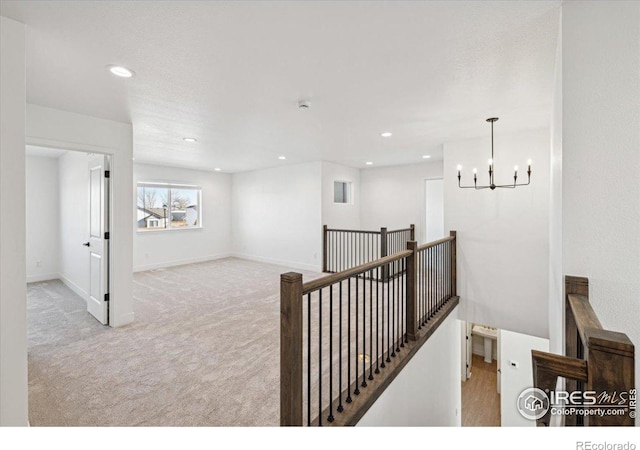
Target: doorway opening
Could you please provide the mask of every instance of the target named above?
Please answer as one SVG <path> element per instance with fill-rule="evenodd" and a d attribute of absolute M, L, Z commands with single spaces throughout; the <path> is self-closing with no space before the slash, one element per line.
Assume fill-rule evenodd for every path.
<path fill-rule="evenodd" d="M 531 350 L 548 351 L 549 345 L 548 339 L 475 323 L 462 321 L 462 426 L 536 426 L 536 422 L 525 418 L 517 409 L 517 399 L 524 390 L 533 386 L 533 374 L 531 358 Z"/>
<path fill-rule="evenodd" d="M 47 309 L 52 318 L 57 313 L 63 314 L 76 309 L 73 305 L 81 305 L 86 313 L 103 325 L 109 325 L 109 283 L 110 163 L 110 157 L 105 155 L 44 147 L 26 146 L 26 241 L 28 293 L 32 299 L 38 298 L 40 307 Z M 32 315 L 38 312 L 29 307 Z M 74 315 L 67 315 L 66 320 Z"/>

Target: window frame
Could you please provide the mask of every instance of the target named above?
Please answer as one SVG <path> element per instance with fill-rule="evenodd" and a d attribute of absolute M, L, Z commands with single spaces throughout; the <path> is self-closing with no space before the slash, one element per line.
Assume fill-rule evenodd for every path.
<path fill-rule="evenodd" d="M 353 181 L 336 179 L 333 182 L 333 204 L 338 205 L 354 205 L 353 192 Z M 335 196 L 336 192 L 336 183 L 341 183 L 347 187 L 347 195 L 346 202 L 336 202 Z"/>
<path fill-rule="evenodd" d="M 203 229 L 202 215 L 202 186 L 194 184 L 150 181 L 138 181 L 136 184 L 136 211 L 138 207 L 138 188 L 149 188 L 166 189 L 168 197 L 167 204 L 167 218 L 170 218 L 167 222 L 167 227 L 148 228 L 144 229 L 137 226 L 138 220 L 136 220 L 136 232 L 142 234 L 159 232 L 176 231 L 199 230 Z M 172 200 L 172 190 L 178 190 L 180 189 L 188 189 L 195 190 L 197 194 L 197 226 L 183 227 L 171 227 L 172 220 L 171 219 L 173 211 Z M 160 219 L 156 219 L 159 223 Z"/>

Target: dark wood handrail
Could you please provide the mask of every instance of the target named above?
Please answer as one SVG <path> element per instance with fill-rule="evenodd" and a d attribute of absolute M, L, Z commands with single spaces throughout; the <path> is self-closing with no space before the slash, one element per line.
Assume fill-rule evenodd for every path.
<path fill-rule="evenodd" d="M 448 237 L 442 238 L 442 239 L 431 242 L 418 247 L 417 250 L 418 252 L 423 251 L 441 244 L 444 243 L 455 240 L 456 239 L 456 235 L 455 234 Z"/>
<path fill-rule="evenodd" d="M 331 232 L 341 232 L 356 233 L 377 234 L 381 234 L 381 230 L 365 230 L 343 229 L 337 229 L 327 228 L 326 231 Z M 400 229 L 387 231 L 387 235 L 388 234 L 403 232 L 409 232 L 413 229 L 411 228 L 403 228 L 405 229 Z"/>
<path fill-rule="evenodd" d="M 366 272 L 410 256 L 413 252 L 409 250 L 405 250 L 368 263 L 366 263 L 338 273 L 328 275 L 324 277 L 309 281 L 303 284 L 303 295 L 313 292 L 319 289 L 327 287 L 356 275 Z"/>
<path fill-rule="evenodd" d="M 409 232 L 413 229 L 409 228 L 404 228 L 406 229 L 400 229 L 388 231 L 387 233 L 390 234 L 404 232 Z"/>
<path fill-rule="evenodd" d="M 554 374 L 555 377 L 563 377 L 581 381 L 587 381 L 587 362 L 581 359 L 572 358 L 561 355 L 553 354 L 535 350 L 532 350 L 533 366 L 534 377 L 539 376 L 541 370 L 547 371 Z M 555 383 L 549 388 L 555 390 Z M 537 386 L 539 385 L 534 378 L 534 381 Z"/>
<path fill-rule="evenodd" d="M 602 393 L 625 392 L 630 393 L 635 386 L 635 367 L 634 346 L 626 334 L 604 329 L 589 302 L 589 283 L 586 277 L 565 276 L 565 356 L 532 350 L 533 378 L 534 386 L 547 391 L 555 391 L 558 377 L 565 377 L 565 390 L 570 393 L 592 391 L 598 395 Z M 573 413 L 563 416 L 565 426 L 588 426 L 601 425 L 634 426 L 634 418 L 630 409 L 626 415 L 597 415 Z M 550 411 L 537 420 L 538 425 L 550 426 Z"/>
<path fill-rule="evenodd" d="M 580 337 L 583 343 L 588 345 L 588 340 L 586 336 L 586 328 L 602 329 L 602 326 L 595 312 L 590 304 L 587 296 L 576 294 L 567 294 L 567 303 L 575 320 Z"/>

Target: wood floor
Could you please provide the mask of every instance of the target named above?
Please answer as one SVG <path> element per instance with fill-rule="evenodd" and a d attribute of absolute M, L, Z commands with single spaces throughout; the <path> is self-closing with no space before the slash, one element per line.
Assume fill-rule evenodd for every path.
<path fill-rule="evenodd" d="M 495 360 L 491 363 L 485 363 L 482 356 L 474 354 L 472 364 L 472 375 L 469 379 L 462 383 L 462 426 L 467 426 L 472 427 L 477 426 L 481 427 L 500 426 L 500 396 L 497 392 L 497 364 Z"/>

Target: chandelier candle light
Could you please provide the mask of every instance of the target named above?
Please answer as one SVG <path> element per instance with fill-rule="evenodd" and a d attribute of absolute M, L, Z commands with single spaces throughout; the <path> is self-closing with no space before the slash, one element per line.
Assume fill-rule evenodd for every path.
<path fill-rule="evenodd" d="M 489 170 L 489 185 L 477 185 L 477 169 L 473 168 L 474 186 L 465 186 L 461 185 L 461 176 L 462 166 L 458 164 L 457 169 L 458 173 L 457 175 L 460 188 L 472 188 L 477 190 L 490 188 L 489 189 L 494 190 L 497 188 L 514 188 L 518 186 L 525 186 L 530 184 L 531 170 L 531 158 L 527 162 L 528 167 L 527 170 L 528 179 L 526 183 L 517 183 L 518 173 L 518 166 L 514 166 L 513 184 L 497 185 L 494 182 L 494 149 L 493 126 L 498 119 L 499 118 L 489 118 L 485 120 L 491 123 L 491 159 L 488 160 Z"/>

